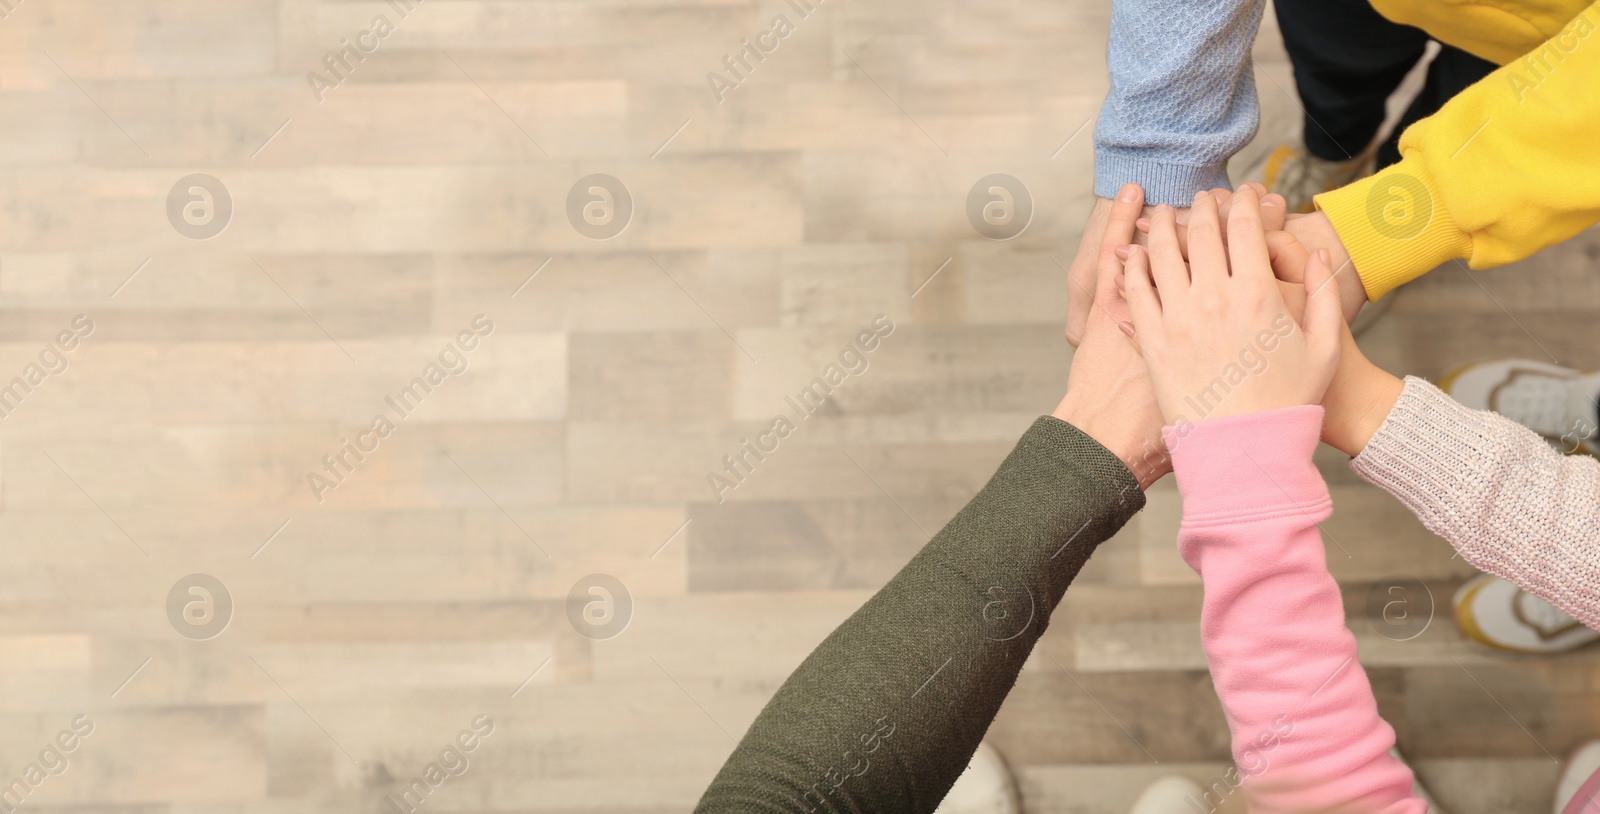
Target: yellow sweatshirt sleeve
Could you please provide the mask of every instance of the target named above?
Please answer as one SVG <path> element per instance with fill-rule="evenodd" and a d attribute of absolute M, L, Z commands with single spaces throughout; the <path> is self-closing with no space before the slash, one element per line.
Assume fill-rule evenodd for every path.
<path fill-rule="evenodd" d="M 1500 68 L 1456 96 L 1437 113 L 1410 126 L 1398 141 L 1402 160 L 1370 177 L 1314 198 L 1339 235 L 1371 300 L 1453 258 L 1467 258 L 1472 268 L 1487 268 L 1520 259 L 1571 237 L 1600 220 L 1600 92 L 1594 91 L 1600 80 L 1600 2 L 1583 9 L 1559 33 L 1523 57 Z"/>

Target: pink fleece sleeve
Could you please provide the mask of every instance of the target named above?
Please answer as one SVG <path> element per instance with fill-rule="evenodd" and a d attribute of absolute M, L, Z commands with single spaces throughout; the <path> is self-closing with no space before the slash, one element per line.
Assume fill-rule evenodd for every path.
<path fill-rule="evenodd" d="M 1165 428 L 1184 511 L 1178 542 L 1181 555 L 1203 577 L 1204 591 L 1201 633 L 1215 687 L 1228 717 L 1236 766 L 1252 812 L 1330 812 L 1416 814 L 1427 811 L 1427 803 L 1413 795 L 1411 770 L 1388 753 L 1394 742 L 1393 729 L 1381 719 L 1352 634 L 1346 629 L 1339 588 L 1329 572 L 1317 523 L 1331 515 L 1330 493 L 1312 462 L 1323 415 L 1321 406 L 1301 406 Z"/>

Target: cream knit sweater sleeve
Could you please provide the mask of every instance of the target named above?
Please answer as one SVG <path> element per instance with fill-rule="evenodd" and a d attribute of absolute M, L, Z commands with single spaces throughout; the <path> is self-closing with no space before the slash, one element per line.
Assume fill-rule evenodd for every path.
<path fill-rule="evenodd" d="M 1593 628 L 1600 628 L 1600 462 L 1590 456 L 1563 456 L 1537 434 L 1498 414 L 1466 408 L 1423 379 L 1407 376 L 1402 396 L 1351 467 L 1359 476 L 1396 496 L 1431 530 L 1453 545 L 1464 559 L 1482 570 L 1503 577 Z"/>

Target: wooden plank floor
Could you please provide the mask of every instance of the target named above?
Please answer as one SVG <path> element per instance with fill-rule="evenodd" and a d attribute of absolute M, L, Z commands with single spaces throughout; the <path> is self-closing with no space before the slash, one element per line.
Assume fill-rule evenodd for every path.
<path fill-rule="evenodd" d="M 476 745 L 418 809 L 459 812 L 658 812 L 687 810 L 770 694 L 802 657 L 971 497 L 1033 417 L 1052 408 L 1067 378 L 1064 273 L 1090 202 L 1092 119 L 1104 95 L 1105 2 L 460 0 L 9 0 L 0 14 L 0 382 L 48 367 L 0 426 L 0 779 L 20 776 L 64 730 L 76 748 L 24 800 L 33 811 L 257 814 L 380 811 L 462 735 Z M 1090 562 L 991 733 L 1019 772 L 1029 812 L 1120 812 L 1161 771 L 1212 779 L 1227 767 L 1228 735 L 1195 638 L 1200 588 L 1172 547 L 1180 506 L 1169 481 L 1153 489 L 1149 508 Z M 1542 811 L 1564 752 L 1600 732 L 1600 651 L 1551 660 L 1499 661 L 1465 648 L 1444 614 L 1413 641 L 1386 639 L 1365 617 L 1365 597 L 1398 574 L 1423 580 L 1439 608 L 1471 570 L 1387 496 L 1365 486 L 1324 449 L 1337 506 L 1329 551 L 1385 715 L 1449 812 Z M 1364 344 L 1390 370 L 1433 376 L 1480 357 L 1553 355 L 1573 366 L 1600 368 L 1600 239 L 1592 232 L 1513 267 L 1465 277 L 1445 270 L 1407 289 Z M 967 190 L 991 172 L 1020 178 L 1035 201 L 1027 231 L 1004 243 L 978 235 L 964 212 Z M 1296 119 L 1287 66 L 1268 14 L 1256 65 L 1265 122 L 1256 155 Z M 814 415 L 799 420 L 789 402 L 880 315 L 895 327 Z M 569 614 L 568 593 L 597 573 L 626 587 L 627 626 L 613 639 L 585 636 Z M 781 13 L 793 29 L 720 100 L 706 78 Z M 718 493 L 707 478 L 784 414 L 798 425 L 739 485 Z M 614 178 L 612 222 L 587 225 L 568 192 L 595 173 Z M 349 41 L 364 51 L 336 74 L 323 59 Z"/>

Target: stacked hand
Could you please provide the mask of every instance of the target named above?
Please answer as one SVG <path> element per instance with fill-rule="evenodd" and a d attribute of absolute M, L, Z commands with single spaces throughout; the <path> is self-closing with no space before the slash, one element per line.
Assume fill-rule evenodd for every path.
<path fill-rule="evenodd" d="M 1082 341 L 1089 315 L 1093 309 L 1093 298 L 1100 269 L 1099 255 L 1106 241 L 1107 229 L 1114 203 L 1111 199 L 1097 198 L 1068 273 L 1069 305 L 1065 334 L 1069 342 L 1075 347 Z M 1345 256 L 1344 251 L 1326 218 L 1303 220 L 1309 216 L 1296 215 L 1289 218 L 1290 228 L 1312 247 L 1329 247 L 1336 262 L 1343 263 Z M 1281 195 L 1268 194 L 1262 184 L 1245 184 L 1261 195 L 1261 205 L 1265 227 L 1270 230 L 1285 229 L 1286 204 Z M 1224 188 L 1210 191 L 1217 199 L 1224 217 L 1232 193 Z M 1141 230 L 1147 230 L 1148 218 L 1155 207 L 1144 207 L 1138 223 Z M 1175 210 L 1178 224 L 1187 224 L 1189 208 L 1179 208 Z M 1143 242 L 1143 235 L 1134 235 L 1134 241 Z M 1180 227 L 1180 242 L 1184 232 Z"/>
<path fill-rule="evenodd" d="M 1302 278 L 1309 293 L 1302 316 L 1295 316 L 1274 275 L 1257 191 L 1247 186 L 1232 196 L 1224 228 L 1216 197 L 1205 191 L 1196 196 L 1190 215 L 1185 243 L 1180 243 L 1175 215 L 1170 208 L 1159 208 L 1151 218 L 1148 247 L 1126 247 L 1125 288 L 1137 335 L 1153 379 L 1156 398 L 1167 421 L 1172 424 L 1321 402 L 1338 365 L 1343 327 L 1336 283 L 1326 252 L 1319 252 L 1304 261 Z"/>
<path fill-rule="evenodd" d="M 1322 401 L 1326 411 L 1321 440 L 1353 457 L 1358 455 L 1388 415 L 1403 389 L 1402 381 L 1375 365 L 1363 355 L 1347 327 L 1341 333 L 1341 351 L 1339 367 Z M 1272 232 L 1266 235 L 1274 271 L 1286 288 L 1304 290 L 1308 251 L 1305 243 L 1293 232 Z M 1360 302 L 1351 310 L 1349 297 L 1343 297 L 1345 318 L 1351 320 L 1365 299 L 1365 291 L 1347 265 L 1341 273 L 1336 265 L 1335 276 L 1342 282 L 1341 291 L 1361 289 Z"/>
<path fill-rule="evenodd" d="M 1326 252 L 1328 260 L 1340 282 L 1341 309 L 1346 322 L 1353 322 L 1360 310 L 1368 301 L 1367 293 L 1354 269 L 1349 255 L 1326 215 L 1319 211 L 1311 214 L 1289 216 L 1284 228 L 1286 234 L 1308 250 Z"/>
<path fill-rule="evenodd" d="M 1134 240 L 1135 223 L 1143 211 L 1143 192 L 1136 184 L 1125 185 L 1106 212 L 1100 241 L 1092 251 L 1095 273 L 1084 286 L 1069 273 L 1072 301 L 1084 303 L 1082 330 L 1070 373 L 1067 393 L 1053 414 L 1081 429 L 1116 455 L 1127 465 L 1144 488 L 1170 471 L 1170 461 L 1160 435 L 1162 417 L 1155 400 L 1149 373 L 1134 343 L 1124 333 L 1131 328 L 1128 305 L 1116 286 L 1122 265 L 1114 251 Z"/>
<path fill-rule="evenodd" d="M 1351 455 L 1358 454 L 1393 406 L 1403 384 L 1363 357 L 1345 325 L 1367 298 L 1334 231 L 1322 215 L 1284 217 L 1282 202 L 1257 184 L 1246 184 L 1236 193 L 1217 189 L 1197 196 L 1192 208 L 1144 207 L 1141 189 L 1130 183 L 1097 214 L 1068 276 L 1073 310 L 1067 334 L 1078 343 L 1067 394 L 1054 414 L 1078 426 L 1117 454 L 1145 487 L 1170 470 L 1170 459 L 1159 434 L 1162 422 L 1179 423 L 1299 404 L 1322 403 L 1326 410 L 1323 440 Z M 1093 274 L 1082 280 L 1080 268 L 1087 256 Z M 1071 319 L 1080 320 L 1075 338 Z"/>
<path fill-rule="evenodd" d="M 1279 233 L 1280 238 L 1291 238 L 1308 252 L 1327 251 L 1329 263 L 1341 281 L 1341 306 L 1346 322 L 1353 322 L 1360 310 L 1368 301 L 1366 292 L 1352 266 L 1350 257 L 1328 218 L 1321 212 L 1285 216 L 1280 195 L 1266 194 L 1263 185 L 1252 182 L 1240 188 L 1254 190 L 1260 196 L 1264 228 L 1270 233 Z M 1180 247 L 1187 257 L 1187 210 L 1179 210 L 1176 231 Z M 1232 193 L 1224 189 L 1214 189 L 1209 192 L 1219 204 L 1221 216 L 1226 219 Z M 1138 221 L 1137 226 L 1142 236 L 1150 231 L 1151 220 L 1145 216 Z M 1297 276 L 1303 265 L 1293 270 Z"/>
<path fill-rule="evenodd" d="M 1310 261 L 1317 256 L 1334 270 L 1345 322 L 1352 321 L 1367 301 L 1366 292 L 1329 220 L 1320 213 L 1288 216 L 1280 231 L 1273 227 L 1272 209 L 1263 208 L 1268 250 L 1281 293 L 1294 319 L 1300 320 L 1307 294 L 1306 273 Z M 1400 380 L 1373 364 L 1362 354 L 1347 327 L 1341 330 L 1339 366 L 1321 402 L 1325 409 L 1322 440 L 1351 456 L 1358 455 L 1392 409 L 1404 386 Z M 1229 194 L 1226 190 L 1210 190 L 1226 217 Z M 1181 225 L 1175 229 L 1181 253 L 1188 256 L 1187 232 Z M 1152 224 L 1148 218 L 1140 218 L 1138 228 L 1147 234 Z M 1265 189 L 1256 184 L 1245 185 L 1259 193 Z"/>

